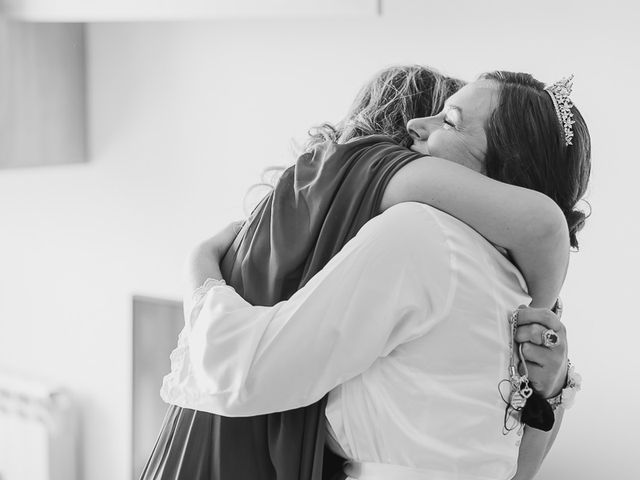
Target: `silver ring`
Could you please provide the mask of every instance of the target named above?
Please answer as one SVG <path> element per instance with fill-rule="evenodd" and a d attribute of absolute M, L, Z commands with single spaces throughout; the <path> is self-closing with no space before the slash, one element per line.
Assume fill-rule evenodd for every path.
<path fill-rule="evenodd" d="M 542 337 L 543 345 L 548 348 L 554 348 L 560 343 L 560 339 L 558 333 L 552 329 L 547 329 L 542 333 Z"/>

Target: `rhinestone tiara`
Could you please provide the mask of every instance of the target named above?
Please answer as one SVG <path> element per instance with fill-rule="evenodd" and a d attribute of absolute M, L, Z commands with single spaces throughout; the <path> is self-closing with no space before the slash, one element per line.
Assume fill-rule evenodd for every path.
<path fill-rule="evenodd" d="M 545 87 L 545 91 L 549 94 L 553 102 L 558 119 L 563 129 L 565 140 L 565 145 L 572 145 L 572 139 L 574 135 L 572 126 L 575 122 L 571 110 L 573 103 L 569 97 L 572 91 L 573 81 L 574 76 L 573 74 L 568 77 L 561 80 L 549 86 Z"/>

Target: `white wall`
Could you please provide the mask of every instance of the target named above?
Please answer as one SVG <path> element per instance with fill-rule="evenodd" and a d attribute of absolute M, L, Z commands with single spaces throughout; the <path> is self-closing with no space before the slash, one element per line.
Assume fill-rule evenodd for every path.
<path fill-rule="evenodd" d="M 634 459 L 640 390 L 635 381 L 640 364 L 635 353 L 640 329 L 634 305 L 640 261 L 635 242 L 640 232 L 634 207 L 640 166 L 634 147 L 638 103 L 634 81 L 639 71 L 633 7 L 607 8 L 572 1 L 551 9 L 546 3 L 496 2 L 433 2 L 397 0 L 382 19 L 279 21 L 241 20 L 197 23 L 109 24 L 89 26 L 91 149 L 89 164 L 0 172 L 0 369 L 56 379 L 72 388 L 82 402 L 86 480 L 125 480 L 130 472 L 130 387 L 131 295 L 144 294 L 180 299 L 180 265 L 189 246 L 242 214 L 241 199 L 265 165 L 290 162 L 289 139 L 302 136 L 309 125 L 341 117 L 362 82 L 382 66 L 408 62 L 429 64 L 465 78 L 495 68 L 530 71 L 546 82 L 573 72 L 576 76 L 574 97 L 590 125 L 593 141 L 593 179 L 589 196 L 594 212 L 581 238 L 582 251 L 574 256 L 564 295 L 572 358 L 585 378 L 584 387 L 539 478 L 640 478 L 640 469 Z"/>

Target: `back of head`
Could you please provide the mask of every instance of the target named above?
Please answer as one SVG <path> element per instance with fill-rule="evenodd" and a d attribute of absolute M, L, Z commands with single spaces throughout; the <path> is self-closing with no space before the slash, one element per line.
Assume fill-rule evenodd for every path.
<path fill-rule="evenodd" d="M 410 119 L 434 115 L 443 108 L 445 100 L 463 86 L 464 82 L 443 75 L 431 68 L 418 65 L 388 67 L 378 73 L 362 87 L 347 114 L 341 121 L 334 125 L 326 123 L 310 130 L 308 139 L 304 144 L 302 150 L 309 151 L 318 144 L 327 141 L 345 143 L 354 138 L 372 135 L 386 135 L 402 146 L 409 147 L 413 142 L 406 128 L 406 124 Z M 250 212 L 264 195 L 265 190 L 269 192 L 286 166 L 273 166 L 264 170 L 262 182 L 253 186 L 245 197 L 245 211 Z"/>
<path fill-rule="evenodd" d="M 462 81 L 447 77 L 428 67 L 416 65 L 390 67 L 376 74 L 360 91 L 345 118 L 336 125 L 325 124 L 313 130 L 306 147 L 310 147 L 321 141 L 330 140 L 343 143 L 355 138 L 370 135 L 387 135 L 399 144 L 408 147 L 413 143 L 406 129 L 406 124 L 410 119 L 434 115 L 441 110 L 447 98 L 464 85 Z"/>
<path fill-rule="evenodd" d="M 575 207 L 585 193 L 590 173 L 591 163 L 590 135 L 583 117 L 575 106 L 570 109 L 573 116 L 573 136 L 570 146 L 566 144 L 564 128 L 556 112 L 553 101 L 544 84 L 528 74 L 499 71 L 485 74 L 480 77 L 497 82 L 500 90 L 499 101 L 486 126 L 487 141 L 486 172 L 489 177 L 507 183 L 536 190 L 549 196 L 560 206 L 568 222 L 572 247 L 578 248 L 576 234 L 584 225 L 586 214 Z"/>

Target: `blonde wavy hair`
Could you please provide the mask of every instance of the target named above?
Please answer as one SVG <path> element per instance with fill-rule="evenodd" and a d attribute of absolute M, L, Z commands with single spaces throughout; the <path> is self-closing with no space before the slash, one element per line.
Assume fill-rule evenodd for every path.
<path fill-rule="evenodd" d="M 463 81 L 446 76 L 429 67 L 418 65 L 402 65 L 389 67 L 377 73 L 362 87 L 345 117 L 335 124 L 325 123 L 310 129 L 308 138 L 301 147 L 294 150 L 297 155 L 312 150 L 315 145 L 328 141 L 339 143 L 345 143 L 352 139 L 370 135 L 386 135 L 401 146 L 409 147 L 413 142 L 406 129 L 406 124 L 411 119 L 435 115 L 443 108 L 445 100 L 464 85 Z M 262 181 L 252 186 L 245 197 L 245 211 L 250 211 L 247 199 L 261 189 L 260 199 L 275 185 L 280 175 L 287 167 L 283 166 L 269 166 L 263 172 Z M 249 202 L 255 207 L 257 203 L 254 199 Z"/>
<path fill-rule="evenodd" d="M 351 139 L 371 135 L 386 135 L 402 146 L 409 147 L 413 142 L 406 129 L 406 124 L 411 119 L 435 115 L 443 108 L 445 100 L 464 85 L 463 81 L 446 76 L 429 67 L 418 65 L 391 66 L 379 72 L 362 87 L 346 116 L 335 125 L 325 123 L 310 130 L 308 140 L 305 145 L 308 150 L 318 143 L 329 140 L 338 143 L 345 143 Z"/>

